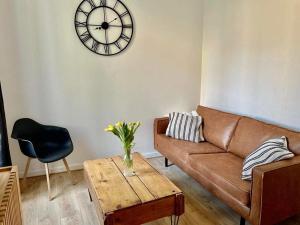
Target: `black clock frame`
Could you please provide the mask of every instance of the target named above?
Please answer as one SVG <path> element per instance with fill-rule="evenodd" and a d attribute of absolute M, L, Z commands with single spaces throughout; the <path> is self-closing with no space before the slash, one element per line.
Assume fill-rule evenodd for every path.
<path fill-rule="evenodd" d="M 117 40 L 113 42 L 109 43 L 109 45 L 112 44 L 116 43 L 120 38 L 122 34 L 124 29 L 123 26 L 124 25 L 122 20 L 121 17 L 120 17 L 118 12 L 114 9 L 110 7 L 106 6 L 105 7 L 109 9 L 110 9 L 116 13 L 119 17 L 121 22 L 122 27 L 122 31 L 121 34 Z M 99 8 L 100 7 L 95 7 L 94 9 L 90 11 L 90 14 L 95 10 Z M 89 32 L 91 36 L 95 39 L 92 34 L 93 33 Z M 99 43 L 104 45 L 107 43 L 103 43 L 99 42 Z M 88 15 L 87 18 L 87 22 L 89 18 L 89 17 Z M 88 32 L 90 28 L 87 28 Z M 127 11 L 129 10 L 125 7 Z M 133 28 L 132 26 L 132 30 L 133 32 Z M 131 19 L 132 21 L 132 18 Z"/>
<path fill-rule="evenodd" d="M 80 35 L 77 29 L 76 30 L 76 25 L 77 19 L 76 21 L 77 15 L 77 13 L 81 7 L 83 3 L 87 1 L 87 2 L 91 4 L 88 0 L 82 0 L 76 10 L 74 20 L 74 25 L 76 33 L 82 44 L 88 49 L 92 52 L 98 55 L 106 56 L 110 56 L 117 55 L 123 52 L 130 44 L 134 34 L 134 23 L 133 19 L 129 10 L 123 2 L 119 0 L 116 0 L 115 6 L 118 3 L 120 3 L 125 9 L 129 16 L 132 23 L 132 33 L 129 38 L 127 42 L 128 42 L 126 46 L 121 50 L 118 52 L 111 54 L 102 54 L 94 51 L 86 45 L 84 41 L 80 38 Z M 122 25 L 122 31 L 119 37 L 116 41 L 113 42 L 108 44 L 108 45 L 112 45 L 119 41 L 120 40 L 123 34 L 124 27 L 123 21 L 121 18 L 120 14 L 114 8 L 107 6 L 97 6 L 88 13 L 87 17 L 87 21 L 88 21 L 89 15 L 96 9 L 100 8 L 105 7 L 113 11 L 118 15 Z M 102 43 L 97 41 L 90 32 L 88 27 L 87 26 L 87 31 L 92 38 L 99 43 L 103 45 L 107 45 L 106 43 Z"/>

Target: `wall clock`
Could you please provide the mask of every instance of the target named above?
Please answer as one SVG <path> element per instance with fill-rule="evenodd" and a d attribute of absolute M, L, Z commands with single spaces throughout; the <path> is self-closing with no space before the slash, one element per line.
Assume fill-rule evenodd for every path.
<path fill-rule="evenodd" d="M 107 56 L 115 55 L 123 51 L 129 44 L 132 39 L 133 33 L 133 21 L 130 13 L 126 6 L 119 0 L 83 0 L 77 8 L 74 22 L 77 35 L 81 41 L 88 49 L 97 54 Z"/>

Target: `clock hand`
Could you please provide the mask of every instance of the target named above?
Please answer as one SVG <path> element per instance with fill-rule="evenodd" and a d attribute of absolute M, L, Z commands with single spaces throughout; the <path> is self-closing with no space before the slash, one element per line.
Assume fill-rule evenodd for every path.
<path fill-rule="evenodd" d="M 103 7 L 104 15 L 104 22 L 106 22 L 106 7 Z"/>
<path fill-rule="evenodd" d="M 107 30 L 105 28 L 105 35 L 106 45 L 108 43 Z"/>
<path fill-rule="evenodd" d="M 108 24 L 112 23 L 113 22 L 119 18 L 117 17 L 112 20 L 113 21 L 108 22 Z"/>
<path fill-rule="evenodd" d="M 110 27 L 117 27 L 130 28 L 133 26 L 129 25 L 125 25 L 127 24 L 123 25 L 125 24 L 121 25 L 110 25 Z"/>
<path fill-rule="evenodd" d="M 91 24 L 86 24 L 89 26 L 96 26 L 95 30 L 101 30 L 102 28 L 102 26 L 101 25 Z"/>

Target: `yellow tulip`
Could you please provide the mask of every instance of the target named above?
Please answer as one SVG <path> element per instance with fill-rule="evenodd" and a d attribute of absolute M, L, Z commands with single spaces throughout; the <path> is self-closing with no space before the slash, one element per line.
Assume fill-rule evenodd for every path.
<path fill-rule="evenodd" d="M 123 126 L 123 122 L 119 121 L 120 122 L 117 122 L 115 126 L 118 127 L 119 127 Z"/>
<path fill-rule="evenodd" d="M 113 125 L 108 125 L 107 129 L 106 127 L 105 130 L 106 132 L 110 132 L 113 131 L 114 127 Z"/>

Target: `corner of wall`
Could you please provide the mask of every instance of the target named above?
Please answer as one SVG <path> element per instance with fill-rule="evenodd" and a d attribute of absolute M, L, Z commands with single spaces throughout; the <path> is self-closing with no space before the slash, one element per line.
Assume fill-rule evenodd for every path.
<path fill-rule="evenodd" d="M 201 24 L 201 53 L 200 64 L 201 68 L 200 79 L 200 89 L 199 98 L 199 102 L 200 106 L 202 104 L 204 100 L 203 99 L 204 94 L 203 89 L 204 89 L 203 84 L 203 53 L 203 47 L 204 31 L 204 16 L 205 0 L 202 1 L 201 13 L 202 17 Z"/>

